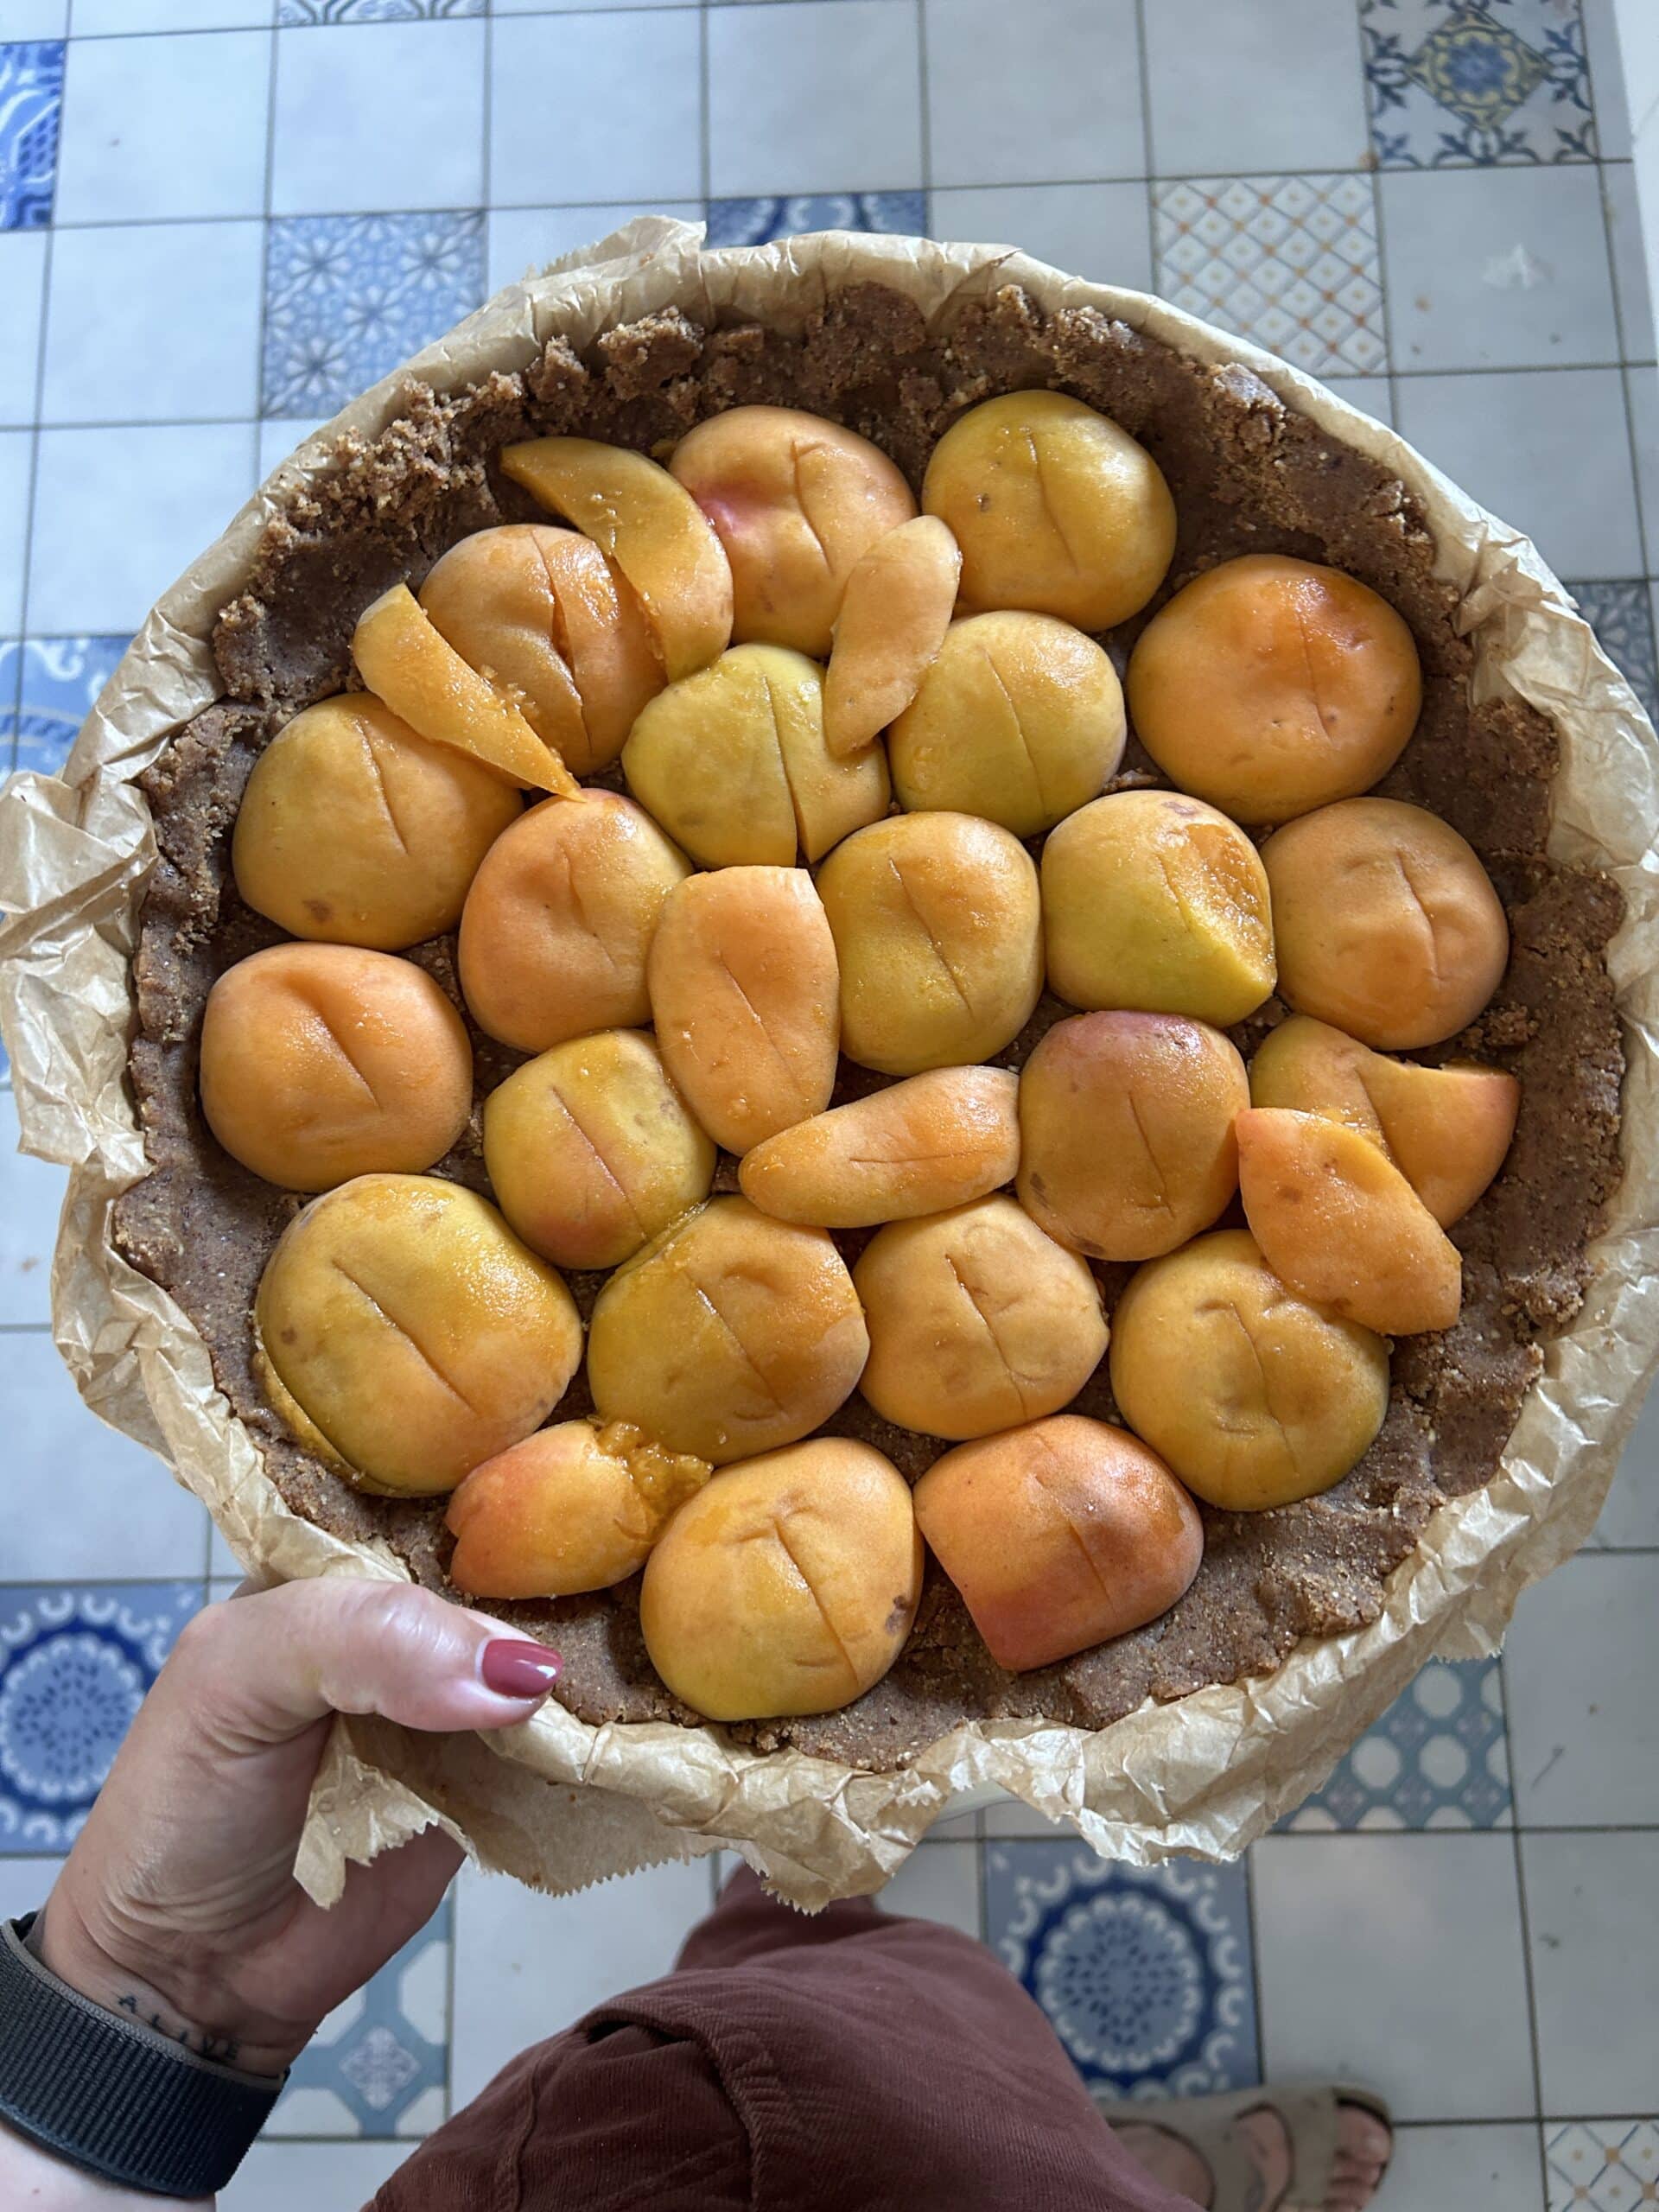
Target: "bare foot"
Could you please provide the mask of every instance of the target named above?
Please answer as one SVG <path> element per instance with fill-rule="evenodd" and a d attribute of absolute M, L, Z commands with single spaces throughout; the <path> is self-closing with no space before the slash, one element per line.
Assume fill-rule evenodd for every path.
<path fill-rule="evenodd" d="M 1322 2212 L 1362 2212 L 1376 2193 L 1391 2148 L 1390 2131 L 1374 2113 L 1357 2105 L 1341 2103 L 1338 2107 L 1337 2150 Z M 1213 2183 L 1206 2163 L 1189 2143 L 1161 2128 L 1127 2121 L 1113 2128 L 1126 2149 L 1160 2182 L 1205 2212 L 1213 2200 Z M 1290 2145 L 1283 2122 L 1270 2105 L 1241 2115 L 1238 2124 L 1258 2174 L 1259 2191 L 1250 2212 L 1275 2212 L 1285 2198 L 1292 2179 Z"/>

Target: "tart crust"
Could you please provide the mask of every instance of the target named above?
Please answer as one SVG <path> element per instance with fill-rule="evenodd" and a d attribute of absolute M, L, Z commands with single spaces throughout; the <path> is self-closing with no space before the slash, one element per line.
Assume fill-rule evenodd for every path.
<path fill-rule="evenodd" d="M 1197 1580 L 1154 1624 L 1048 1669 L 1012 1676 L 997 1669 L 934 1561 L 907 1649 L 884 1681 L 841 1713 L 731 1727 L 733 1740 L 888 1769 L 962 1719 L 1046 1719 L 1094 1729 L 1136 1707 L 1274 1668 L 1298 1640 L 1366 1624 L 1436 1505 L 1483 1485 L 1495 1471 L 1548 1336 L 1571 1320 L 1587 1281 L 1586 1247 L 1617 1180 L 1622 1046 L 1605 951 L 1622 910 L 1612 882 L 1545 858 L 1558 741 L 1548 721 L 1512 697 L 1468 703 L 1472 646 L 1456 632 L 1456 594 L 1433 575 L 1433 546 L 1420 509 L 1383 467 L 1330 437 L 1239 365 L 1206 367 L 1087 308 L 1045 315 L 1014 286 L 974 306 L 942 337 L 895 291 L 864 284 L 835 293 L 798 334 L 748 324 L 705 332 L 674 310 L 609 331 L 582 361 L 556 338 L 533 365 L 446 397 L 411 383 L 399 418 L 375 441 L 341 437 L 328 476 L 291 492 L 266 530 L 246 590 L 221 612 L 214 645 L 226 696 L 187 726 L 144 777 L 160 852 L 142 911 L 131 1071 L 152 1172 L 117 1205 L 119 1249 L 174 1296 L 208 1345 L 218 1380 L 289 1508 L 347 1539 L 388 1544 L 421 1584 L 445 1588 L 443 1503 L 365 1496 L 303 1447 L 269 1407 L 256 1376 L 251 1312 L 265 1257 L 301 1201 L 248 1175 L 212 1142 L 196 1102 L 197 1038 L 206 992 L 224 969 L 281 934 L 240 903 L 229 872 L 229 828 L 258 749 L 301 707 L 352 683 L 348 645 L 357 613 L 393 582 L 417 582 L 456 538 L 494 523 L 546 518 L 496 466 L 505 442 L 565 430 L 650 449 L 724 406 L 760 400 L 806 408 L 850 425 L 886 449 L 916 484 L 935 439 L 965 406 L 1004 390 L 1052 385 L 1101 408 L 1148 448 L 1171 484 L 1181 521 L 1174 564 L 1152 606 L 1105 639 L 1120 664 L 1144 620 L 1197 571 L 1243 551 L 1279 551 L 1344 569 L 1378 590 L 1409 622 L 1422 662 L 1426 696 L 1418 734 L 1378 791 L 1433 809 L 1471 842 L 1503 897 L 1514 942 L 1509 974 L 1474 1027 L 1428 1058 L 1477 1056 L 1521 1077 L 1520 1125 L 1503 1173 L 1452 1233 L 1465 1261 L 1463 1314 L 1452 1331 L 1396 1344 L 1388 1421 L 1363 1461 L 1332 1491 L 1303 1503 L 1248 1516 L 1204 1510 L 1207 1549 Z M 563 1600 L 486 1607 L 564 1653 L 558 1697 L 585 1721 L 696 1720 L 653 1675 L 638 1628 L 638 1579 L 613 1590 Z M 478 1103 L 522 1057 L 473 1032 L 477 1082 L 472 1126 L 435 1171 L 484 1190 Z M 855 1395 L 825 1428 L 874 1443 L 913 1481 L 945 1446 L 882 1423 Z M 1048 997 L 1001 1063 L 1017 1067 L 1049 1025 L 1071 1010 Z M 460 1005 L 450 938 L 412 953 Z M 1116 787 L 1162 781 L 1132 737 Z M 1073 1409 L 1114 1415 L 1103 1362 Z M 1232 1034 L 1245 1053 L 1284 1010 L 1274 1001 Z M 837 1103 L 881 1082 L 843 1060 Z M 585 1317 L 603 1278 L 569 1278 Z M 552 1419 L 588 1409 L 581 1375 Z M 1129 1270 L 1100 1270 L 1109 1309 Z M 734 1163 L 723 1157 L 715 1189 L 735 1188 Z M 837 1236 L 850 1261 L 865 1237 Z"/>

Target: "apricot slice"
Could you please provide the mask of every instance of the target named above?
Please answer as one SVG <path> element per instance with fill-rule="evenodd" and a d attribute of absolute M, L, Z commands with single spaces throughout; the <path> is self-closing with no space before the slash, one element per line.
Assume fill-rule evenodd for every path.
<path fill-rule="evenodd" d="M 536 1430 L 563 1395 L 582 1357 L 581 1320 L 560 1276 L 517 1240 L 495 1209 L 467 1189 L 429 1177 L 378 1174 L 357 1178 L 312 1202 L 284 1230 L 264 1270 L 254 1309 L 261 1374 L 278 1412 L 364 1488 L 397 1495 L 429 1495 L 451 1490 L 470 1469 Z"/>
<path fill-rule="evenodd" d="M 762 1140 L 823 1111 L 836 1079 L 839 1023 L 836 949 L 821 902 L 806 870 L 789 868 L 732 868 L 689 877 L 670 893 L 649 955 L 647 978 L 662 1059 L 702 1125 L 721 1147 L 741 1155 Z"/>
<path fill-rule="evenodd" d="M 1219 1030 L 1179 1016 L 1130 1012 L 1096 1012 L 1065 1019 L 1048 1030 L 1027 1062 L 1020 1084 L 1020 1161 L 1019 1198 L 1035 1222 L 1057 1239 L 1093 1256 L 1116 1261 L 1143 1260 L 1170 1251 L 1217 1220 L 1237 1186 L 1237 1151 L 1232 1124 L 1250 1097 L 1244 1063 Z"/>
<path fill-rule="evenodd" d="M 1173 558 L 1176 532 L 1175 506 L 1161 473 L 1147 451 L 1116 423 L 1076 398 L 1052 391 L 1026 391 L 1000 395 L 969 409 L 940 439 L 927 466 L 921 505 L 951 527 L 963 554 L 962 600 L 967 609 L 1022 608 L 1055 615 L 1089 632 L 1106 630 L 1136 613 L 1154 594 Z"/>
<path fill-rule="evenodd" d="M 245 902 L 294 936 L 395 952 L 454 928 L 473 876 L 494 840 L 521 812 L 519 794 L 498 774 L 452 747 L 429 744 L 372 695 L 357 692 L 321 701 L 288 722 L 256 760 L 237 815 L 231 852 L 237 887 Z"/>
<path fill-rule="evenodd" d="M 1125 1419 L 1197 1496 L 1223 1510 L 1248 1511 L 1284 1505 L 1328 1490 L 1358 1462 L 1382 1427 L 1389 1402 L 1388 1347 L 1381 1337 L 1294 1295 L 1268 1266 L 1252 1236 L 1241 1230 L 1213 1232 L 1138 1269 L 1115 1306 L 1109 1366 L 1113 1395 Z"/>
<path fill-rule="evenodd" d="M 784 1224 L 762 1215 L 743 1198 L 724 1196 L 680 1220 L 613 1275 L 600 1294 L 590 1324 L 588 1370 L 594 1405 L 604 1420 L 629 1420 L 672 1452 L 689 1452 L 718 1465 L 797 1440 L 817 1427 L 851 1394 L 866 1359 L 869 1339 L 852 1281 L 830 1238 L 822 1230 Z"/>
<path fill-rule="evenodd" d="M 1391 768 L 1412 736 L 1421 704 L 1421 669 L 1411 632 L 1402 618 L 1376 593 L 1342 571 L 1279 554 L 1261 554 L 1224 562 L 1185 587 L 1147 623 L 1131 655 L 1127 681 L 1136 734 L 1172 781 L 1246 823 L 1279 823 L 1367 791 Z"/>
<path fill-rule="evenodd" d="M 1518 1112 L 1521 1085 L 1507 1072 L 1467 1062 L 1432 1068 L 1379 1055 L 1341 1032 L 1308 1016 L 1293 1015 L 1269 1033 L 1256 1051 L 1249 1069 L 1252 1104 L 1323 1115 L 1361 1132 L 1382 1147 L 1444 1230 L 1463 1217 L 1494 1179 L 1510 1147 Z"/>
<path fill-rule="evenodd" d="M 709 664 L 725 649 L 732 635 L 733 578 L 719 539 L 695 501 L 665 469 L 645 454 L 582 437 L 550 436 L 505 447 L 499 456 L 503 473 L 590 538 L 617 567 L 638 596 L 657 640 L 669 678 L 675 681 Z"/>
<path fill-rule="evenodd" d="M 618 794 L 592 789 L 572 803 L 548 801 L 527 812 L 493 848 L 474 879 L 461 918 L 457 958 L 463 992 L 479 1026 L 505 1043 L 532 1053 L 599 1029 L 640 1027 L 651 1018 L 645 961 L 664 898 L 690 872 L 689 863 L 641 808 Z"/>
<path fill-rule="evenodd" d="M 1243 830 L 1208 804 L 1172 791 L 1133 789 L 1096 799 L 1058 825 L 1042 849 L 1041 879 L 1049 988 L 1074 1005 L 1086 1008 L 1127 1008 L 1184 1014 L 1225 1027 L 1243 1020 L 1272 992 L 1276 975 L 1267 874 L 1256 849 Z"/>
<path fill-rule="evenodd" d="M 741 1187 L 751 1201 L 775 1217 L 833 1229 L 857 1228 L 937 1212 L 988 1194 L 1014 1179 L 1019 1160 L 1018 1077 L 1011 1071 L 972 1065 L 926 1071 L 785 1129 L 747 1153 L 739 1171 Z"/>
<path fill-rule="evenodd" d="M 822 671 L 804 657 L 780 647 L 745 644 L 653 699 L 639 716 L 622 753 L 622 764 L 631 791 L 703 866 L 791 865 L 799 851 L 814 862 L 846 835 L 886 813 L 890 796 L 886 756 L 878 746 L 847 760 L 831 759 L 824 742 Z"/>
<path fill-rule="evenodd" d="M 1158 1456 L 1126 1431 L 1084 1416 L 1058 1414 L 957 1446 L 938 1459 L 916 1484 L 912 1501 L 921 1534 L 960 1593 L 995 1663 L 1014 1673 L 1046 1666 L 1140 1627 L 1168 1611 L 1191 1584 L 1201 1562 L 1205 1541 L 1201 1518 L 1186 1492 Z"/>
<path fill-rule="evenodd" d="M 1021 838 L 1038 836 L 1096 796 L 1119 765 L 1126 734 L 1122 693 L 1112 661 L 1096 642 L 1067 623 L 1038 613 L 1001 611 L 953 623 L 912 702 L 889 732 L 888 753 L 895 792 L 906 810 L 953 809 L 996 821 Z"/>
<path fill-rule="evenodd" d="M 721 1473 L 677 1513 L 648 1561 L 640 1600 L 640 1624 L 652 1662 L 673 1694 L 709 1719 L 728 1722 L 840 1709 L 880 1681 L 902 1650 L 919 1597 L 923 1556 L 909 1490 L 892 1464 L 870 1446 L 846 1439 L 822 1438 L 757 1457 Z"/>
<path fill-rule="evenodd" d="M 914 498 L 900 471 L 878 448 L 856 433 L 810 413 L 771 405 L 743 405 L 696 424 L 676 446 L 669 467 L 713 524 L 731 567 L 734 608 L 733 638 L 790 647 L 820 658 L 827 656 L 847 580 L 857 562 L 879 538 L 917 513 Z"/>
<path fill-rule="evenodd" d="M 712 1469 L 692 1455 L 666 1453 L 626 1424 L 575 1420 L 544 1427 L 472 1469 L 449 1498 L 444 1523 L 457 1539 L 448 1573 L 452 1585 L 467 1596 L 506 1600 L 563 1597 L 611 1586 L 639 1571 L 673 1512 L 708 1481 Z"/>
<path fill-rule="evenodd" d="M 935 517 L 919 516 L 901 524 L 874 542 L 848 573 L 823 688 L 825 742 L 832 758 L 846 758 L 864 749 L 910 705 L 949 628 L 961 571 L 960 550 L 948 527 Z"/>
<path fill-rule="evenodd" d="M 1306 815 L 1274 833 L 1262 850 L 1272 897 L 1281 994 L 1297 1011 L 1321 1019 L 1376 1048 L 1409 1049 L 1443 1041 L 1474 1020 L 1496 991 L 1508 962 L 1509 932 L 1503 906 L 1475 852 L 1451 825 L 1425 810 L 1391 799 L 1350 799 Z"/>
<path fill-rule="evenodd" d="M 568 1040 L 521 1065 L 489 1096 L 483 1113 L 484 1159 L 497 1201 L 512 1227 L 531 1248 L 561 1267 L 589 1269 L 614 1268 L 709 1194 L 715 1164 L 715 1147 L 694 1121 L 648 1035 L 619 1028 Z"/>
<path fill-rule="evenodd" d="M 1457 1319 L 1461 1300 L 1461 1258 L 1421 1200 L 1376 1144 L 1344 1124 L 1321 1116 L 1277 1109 L 1251 1109 L 1238 1116 L 1239 1185 L 1247 1220 L 1267 1262 L 1291 1289 L 1342 1316 L 1380 1332 L 1400 1335 L 1450 1328 Z"/>
<path fill-rule="evenodd" d="M 1030 1017 L 1042 989 L 1040 912 L 1036 868 L 1017 838 L 998 825 L 960 812 L 930 812 L 889 817 L 858 831 L 836 848 L 819 872 L 817 885 L 836 942 L 840 969 L 842 1051 L 866 1067 L 898 1076 L 990 1058 L 1012 1041 Z"/>
<path fill-rule="evenodd" d="M 877 1231 L 855 1264 L 853 1279 L 868 1320 L 871 1352 L 860 1385 L 866 1399 L 880 1416 L 905 1428 L 954 1440 L 979 1436 L 1057 1411 L 1074 1395 L 1098 1365 L 1109 1336 L 1094 1279 L 1084 1261 L 1047 1236 L 1012 1198 L 994 1195 L 937 1215 L 891 1224 Z"/>
<path fill-rule="evenodd" d="M 472 1052 L 461 1017 L 433 979 L 407 960 L 341 944 L 278 944 L 249 956 L 224 972 L 208 992 L 202 1019 L 200 1079 L 204 1115 L 220 1145 L 251 1172 L 287 1189 L 314 1193 L 373 1170 L 417 1171 L 429 1166 L 450 1149 L 467 1123 L 472 1103 Z"/>
<path fill-rule="evenodd" d="M 559 758 L 550 749 L 512 700 L 467 664 L 433 626 L 405 585 L 398 583 L 365 610 L 353 632 L 353 655 L 367 688 L 422 736 L 456 748 L 498 770 L 519 786 L 540 788 L 568 798 L 580 789 Z"/>
<path fill-rule="evenodd" d="M 666 681 L 648 626 L 633 592 L 592 541 L 574 531 L 538 524 L 511 524 L 481 531 L 452 546 L 430 571 L 418 595 L 421 607 L 437 630 L 465 660 L 517 704 L 537 734 L 577 776 L 592 774 L 613 762 L 638 713 Z"/>

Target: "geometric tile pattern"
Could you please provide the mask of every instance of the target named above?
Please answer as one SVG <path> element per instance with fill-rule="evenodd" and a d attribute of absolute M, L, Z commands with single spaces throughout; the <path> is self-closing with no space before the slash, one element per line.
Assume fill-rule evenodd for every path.
<path fill-rule="evenodd" d="M 915 234 L 926 229 L 925 195 L 921 192 L 890 191 L 840 194 L 812 194 L 782 197 L 714 200 L 708 204 L 708 241 L 714 245 L 747 245 L 830 228 L 865 232 Z"/>
<path fill-rule="evenodd" d="M 288 2084 L 267 2127 L 272 2134 L 359 2135 L 380 2138 L 410 2134 L 412 2113 L 431 2125 L 433 2104 L 442 2107 L 448 2070 L 449 1958 L 453 1905 L 447 1897 L 435 1915 L 371 1980 L 335 2010 L 293 2065 Z"/>
<path fill-rule="evenodd" d="M 133 1716 L 185 1623 L 202 1603 L 200 1584 L 137 1584 L 56 1588 L 0 1585 L 0 1855 L 48 1853 L 66 1851 L 83 1824 Z"/>
<path fill-rule="evenodd" d="M 1104 1862 L 1080 1844 L 1033 1842 L 994 1847 L 987 1852 L 986 1938 L 1046 2012 L 1079 2071 L 1096 2092 L 1122 2100 L 1205 2094 L 1255 2082 L 1260 2075 L 1249 1913 L 1243 1869 L 1177 1862 L 1147 1869 Z"/>
<path fill-rule="evenodd" d="M 1451 166 L 1538 164 L 1593 161 L 1598 147 L 1580 0 L 1361 0 L 1360 15 L 1373 151 L 1381 168 L 1434 168 Z"/>
<path fill-rule="evenodd" d="M 1498 1661 L 1429 1662 L 1395 1702 L 1343 1758 L 1324 1785 L 1280 1824 L 1294 1832 L 1478 1829 L 1509 1825 L 1511 1810 L 1501 1670 Z"/>
<path fill-rule="evenodd" d="M 469 313 L 484 297 L 485 222 L 481 212 L 306 216 L 273 219 L 269 227 L 261 406 L 264 416 L 308 417 L 330 414 Z"/>
<path fill-rule="evenodd" d="M 1387 344 L 1374 188 L 1369 175 L 1339 175 L 1185 179 L 1154 186 L 1154 243 L 1157 289 L 1178 305 L 1259 343 L 1311 373 L 1366 373 L 1386 365 Z"/>
<path fill-rule="evenodd" d="M 486 12 L 486 0 L 279 0 L 277 22 L 282 25 L 315 25 L 482 16 Z"/>
<path fill-rule="evenodd" d="M 1659 657 L 1656 653 L 1651 598 L 1646 582 L 1639 580 L 1577 582 L 1568 587 L 1605 651 L 1630 682 L 1650 718 L 1659 719 Z"/>
<path fill-rule="evenodd" d="M 1649 2120 L 1576 2123 L 1549 2131 L 1547 2138 L 1548 2212 L 1637 2212 L 1659 2200 L 1659 2121 Z"/>
<path fill-rule="evenodd" d="M 5 718 L 0 715 L 0 766 L 53 775 L 60 772 L 80 728 L 130 640 L 122 636 L 27 639 L 21 647 L 22 680 L 15 726 L 15 748 L 7 750 Z"/>
<path fill-rule="evenodd" d="M 44 41 L 0 45 L 0 231 L 45 227 L 51 221 L 56 172 L 66 48 L 61 41 Z"/>

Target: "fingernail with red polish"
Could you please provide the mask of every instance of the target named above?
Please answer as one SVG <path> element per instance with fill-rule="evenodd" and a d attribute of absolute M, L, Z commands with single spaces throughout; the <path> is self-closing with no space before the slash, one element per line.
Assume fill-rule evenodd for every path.
<path fill-rule="evenodd" d="M 549 1694 L 563 1669 L 559 1653 L 532 1641 L 498 1638 L 485 1644 L 480 1659 L 480 1678 L 490 1691 L 505 1698 L 521 1700 L 539 1699 Z"/>

